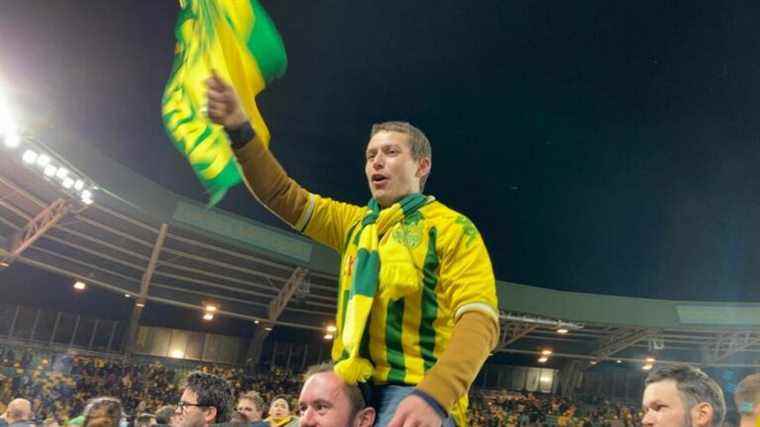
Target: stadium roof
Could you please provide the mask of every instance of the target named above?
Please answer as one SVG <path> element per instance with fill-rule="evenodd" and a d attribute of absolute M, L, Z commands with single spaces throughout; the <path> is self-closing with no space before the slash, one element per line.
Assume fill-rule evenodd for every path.
<path fill-rule="evenodd" d="M 0 257 L 9 262 L 21 262 L 147 301 L 204 311 L 208 305 L 216 305 L 219 314 L 285 326 L 321 330 L 331 322 L 335 312 L 337 255 L 327 248 L 296 235 L 178 196 L 81 144 L 66 144 L 65 157 L 28 137 L 19 148 L 6 150 L 0 158 L 0 247 Z M 537 354 L 549 345 L 556 356 L 595 360 L 641 360 L 655 353 L 660 361 L 690 361 L 715 366 L 759 366 L 757 356 L 760 351 L 760 304 L 732 304 L 656 300 L 565 292 L 503 282 L 497 283 L 503 320 L 501 352 Z M 82 203 L 80 191 L 64 187 L 62 177 L 45 171 L 39 164 L 22 160 L 24 152 L 49 153 L 51 164 L 81 178 L 94 192 L 94 204 Z M 563 328 L 569 330 L 562 335 L 556 331 Z"/>

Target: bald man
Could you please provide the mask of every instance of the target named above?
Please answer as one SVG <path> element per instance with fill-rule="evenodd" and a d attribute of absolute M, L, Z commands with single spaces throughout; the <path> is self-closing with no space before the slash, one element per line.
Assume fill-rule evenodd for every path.
<path fill-rule="evenodd" d="M 16 423 L 32 421 L 33 417 L 31 403 L 25 399 L 15 399 L 8 404 L 5 416 L 6 422 L 10 425 Z"/>

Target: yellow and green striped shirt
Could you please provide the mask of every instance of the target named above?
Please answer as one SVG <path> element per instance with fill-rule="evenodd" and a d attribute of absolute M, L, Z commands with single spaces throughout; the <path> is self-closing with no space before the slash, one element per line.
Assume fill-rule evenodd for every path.
<path fill-rule="evenodd" d="M 381 384 L 416 385 L 444 352 L 453 330 L 455 321 L 464 313 L 471 311 L 482 312 L 498 321 L 498 314 L 494 275 L 488 253 L 480 234 L 469 219 L 436 200 L 420 208 L 416 214 L 393 226 L 379 239 L 380 281 L 371 311 L 368 332 L 362 346 L 362 354 L 374 363 L 373 383 Z M 341 254 L 341 281 L 338 294 L 337 337 L 341 334 L 350 287 L 347 279 L 355 261 L 345 254 L 346 245 L 357 229 L 368 208 L 334 201 L 311 193 L 309 200 L 295 227 L 309 237 L 334 249 Z M 392 285 L 383 280 L 383 264 L 392 264 L 394 251 L 390 247 L 397 251 L 400 244 L 410 251 L 419 280 L 417 291 L 394 301 L 383 291 Z M 333 343 L 332 356 L 334 360 L 341 360 L 344 350 L 339 339 Z"/>

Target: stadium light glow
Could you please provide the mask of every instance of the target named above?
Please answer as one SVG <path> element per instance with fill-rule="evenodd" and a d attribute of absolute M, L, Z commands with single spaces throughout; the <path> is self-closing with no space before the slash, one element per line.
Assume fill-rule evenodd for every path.
<path fill-rule="evenodd" d="M 74 283 L 73 288 L 76 290 L 81 291 L 85 290 L 87 286 L 86 285 L 83 281 L 79 280 L 78 280 Z"/>
<path fill-rule="evenodd" d="M 76 180 L 74 187 L 76 191 L 81 191 L 84 187 L 84 182 L 80 179 L 81 180 Z"/>
<path fill-rule="evenodd" d="M 590 365 L 594 366 L 598 364 L 598 361 L 596 360 L 591 360 L 590 363 Z"/>
<path fill-rule="evenodd" d="M 43 168 L 44 168 L 49 165 L 49 164 L 51 160 L 49 156 L 43 153 L 38 156 L 36 161 L 37 165 Z"/>
<path fill-rule="evenodd" d="M 68 175 L 69 171 L 65 168 L 61 167 L 62 168 L 59 168 L 56 174 L 56 177 L 60 179 L 65 179 Z"/>
<path fill-rule="evenodd" d="M 653 365 L 651 364 L 646 364 L 642 366 L 642 370 L 647 371 L 651 370 L 653 367 Z"/>
<path fill-rule="evenodd" d="M 34 164 L 38 157 L 38 155 L 35 151 L 28 149 L 23 153 L 22 158 L 22 160 L 27 164 Z"/>
<path fill-rule="evenodd" d="M 210 321 L 214 319 L 214 315 L 211 313 L 205 313 L 203 316 L 203 320 L 208 321 Z"/>
<path fill-rule="evenodd" d="M 326 328 L 326 331 L 329 333 L 333 333 L 337 331 L 337 330 L 336 326 L 332 325 L 328 325 Z"/>
<path fill-rule="evenodd" d="M 654 357 L 650 356 L 649 356 L 645 358 L 646 365 L 647 364 L 652 364 L 656 362 L 656 360 Z"/>
<path fill-rule="evenodd" d="M 17 148 L 20 144 L 21 141 L 16 127 L 6 108 L 0 104 L 0 137 L 3 141 L 5 146 L 10 149 Z"/>
<path fill-rule="evenodd" d="M 254 322 L 255 324 L 259 324 L 261 322 L 259 320 L 255 320 Z"/>
<path fill-rule="evenodd" d="M 139 308 L 143 308 L 145 307 L 145 303 L 139 302 L 138 302 L 134 305 Z"/>
<path fill-rule="evenodd" d="M 217 307 L 214 305 L 209 304 L 208 306 L 207 304 L 205 308 L 206 312 L 213 313 L 217 311 Z"/>
<path fill-rule="evenodd" d="M 179 359 L 184 358 L 185 355 L 183 351 L 179 350 L 172 350 L 170 353 L 170 357 L 173 358 L 177 358 Z"/>
<path fill-rule="evenodd" d="M 44 167 L 44 175 L 51 178 L 55 176 L 58 169 L 54 166 L 49 164 L 48 165 Z"/>
<path fill-rule="evenodd" d="M 331 340 L 333 339 L 333 335 L 328 333 L 329 334 L 325 334 L 324 337 L 325 340 Z"/>
<path fill-rule="evenodd" d="M 18 134 L 15 129 L 11 129 L 1 133 L 0 136 L 3 140 L 5 146 L 10 149 L 16 149 L 20 144 L 21 140 Z"/>
<path fill-rule="evenodd" d="M 81 198 L 82 202 L 86 205 L 89 205 L 93 203 L 92 197 L 92 193 L 88 190 L 83 190 L 81 194 Z"/>
<path fill-rule="evenodd" d="M 268 331 L 272 331 L 272 328 L 270 327 L 266 327 L 265 330 Z"/>
<path fill-rule="evenodd" d="M 567 334 L 569 331 L 569 329 L 562 327 L 564 328 L 558 328 L 556 332 L 561 335 Z"/>
<path fill-rule="evenodd" d="M 542 350 L 541 353 L 542 356 L 549 356 L 554 353 L 553 352 L 552 350 L 547 348 Z"/>
<path fill-rule="evenodd" d="M 543 356 L 538 359 L 539 364 L 540 363 L 545 363 L 547 362 L 549 358 L 547 356 Z"/>
<path fill-rule="evenodd" d="M 130 294 L 126 293 L 124 295 L 125 298 L 130 298 L 131 296 Z"/>
<path fill-rule="evenodd" d="M 622 362 L 623 361 L 619 359 L 617 360 L 616 361 L 617 364 L 621 364 Z"/>
<path fill-rule="evenodd" d="M 74 184 L 74 180 L 68 177 L 66 177 L 63 179 L 62 186 L 67 189 L 71 189 L 72 188 Z"/>

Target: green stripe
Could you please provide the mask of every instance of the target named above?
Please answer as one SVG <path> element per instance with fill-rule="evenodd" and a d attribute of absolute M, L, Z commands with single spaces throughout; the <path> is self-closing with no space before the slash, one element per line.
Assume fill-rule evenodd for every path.
<path fill-rule="evenodd" d="M 380 261 L 378 251 L 369 251 L 363 248 L 357 252 L 355 264 L 355 270 L 351 289 L 352 293 L 351 298 L 355 295 L 363 295 L 369 297 L 374 297 L 376 293 L 378 284 L 378 276 Z"/>
<path fill-rule="evenodd" d="M 341 305 L 342 309 L 341 319 L 340 324 L 340 329 L 337 330 L 336 334 L 342 334 L 342 331 L 345 327 L 346 310 L 348 302 L 350 295 L 350 290 L 344 290 L 343 292 Z M 340 357 L 339 360 L 345 360 L 349 355 L 346 349 L 344 348 Z"/>
<path fill-rule="evenodd" d="M 274 79 L 280 77 L 284 74 L 287 68 L 287 57 L 283 41 L 274 24 L 266 11 L 257 0 L 251 0 L 255 22 L 253 29 L 247 42 L 247 47 L 254 57 L 260 69 L 266 83 L 270 83 Z"/>
<path fill-rule="evenodd" d="M 410 213 L 415 211 L 425 203 L 426 197 L 420 193 L 412 193 L 403 198 L 400 202 L 401 206 L 404 216 L 408 216 Z"/>
<path fill-rule="evenodd" d="M 344 243 L 341 252 L 345 252 L 348 246 L 354 230 L 359 223 L 357 222 L 351 227 L 347 235 Z M 304 231 L 306 228 L 306 226 L 304 226 Z M 313 213 L 312 216 L 313 218 Z"/>
<path fill-rule="evenodd" d="M 435 290 L 438 283 L 438 276 L 439 260 L 435 249 L 437 237 L 437 231 L 434 226 L 429 232 L 428 248 L 423 265 L 423 291 L 421 305 L 421 321 L 419 331 L 419 335 L 421 354 L 424 361 L 424 368 L 426 372 L 434 365 L 438 358 L 434 356 L 436 332 L 433 324 L 437 317 L 438 305 L 437 296 Z"/>
<path fill-rule="evenodd" d="M 402 298 L 389 304 L 387 309 L 386 322 L 386 359 L 391 369 L 388 375 L 388 383 L 404 383 L 406 374 L 405 360 L 402 342 L 403 316 L 404 314 L 404 299 Z"/>

